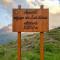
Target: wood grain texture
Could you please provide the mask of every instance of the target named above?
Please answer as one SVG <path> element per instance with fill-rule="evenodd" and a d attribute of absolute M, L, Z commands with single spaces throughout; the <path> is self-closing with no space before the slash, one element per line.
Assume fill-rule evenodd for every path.
<path fill-rule="evenodd" d="M 21 60 L 21 32 L 18 32 L 18 41 L 17 39 L 18 43 L 18 60 Z"/>
<path fill-rule="evenodd" d="M 40 35 L 40 60 L 44 60 L 44 32 L 41 32 Z"/>
<path fill-rule="evenodd" d="M 12 26 L 13 28 L 13 32 L 47 32 L 49 29 L 49 10 L 47 9 L 13 9 L 13 21 Z"/>

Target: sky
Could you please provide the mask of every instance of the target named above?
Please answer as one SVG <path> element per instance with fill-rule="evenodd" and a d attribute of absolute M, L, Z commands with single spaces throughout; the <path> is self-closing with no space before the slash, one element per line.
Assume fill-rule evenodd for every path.
<path fill-rule="evenodd" d="M 40 8 L 40 5 L 43 4 L 45 8 L 49 8 L 49 13 L 55 15 L 59 14 L 60 12 L 60 0 L 42 0 L 44 1 L 38 0 L 0 0 L 0 28 L 1 28 L 8 25 L 8 24 L 12 24 L 12 10 L 13 8 L 17 8 L 19 4 L 23 7 L 21 8 Z M 58 25 L 58 22 L 57 23 Z"/>

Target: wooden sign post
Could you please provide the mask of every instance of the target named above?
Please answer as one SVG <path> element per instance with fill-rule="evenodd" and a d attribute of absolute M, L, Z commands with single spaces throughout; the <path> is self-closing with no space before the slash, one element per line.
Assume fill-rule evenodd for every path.
<path fill-rule="evenodd" d="M 42 4 L 40 9 L 21 9 L 21 7 L 20 5 L 18 9 L 13 9 L 13 21 L 12 25 L 13 29 L 13 32 L 18 32 L 18 60 L 21 60 L 21 32 L 40 32 L 40 60 L 44 60 L 44 32 L 47 32 L 49 29 L 49 9 L 44 9 L 43 6 Z"/>
<path fill-rule="evenodd" d="M 44 32 L 40 32 L 40 60 L 44 60 Z M 43 9 L 43 5 L 42 4 L 41 9 Z"/>
<path fill-rule="evenodd" d="M 18 32 L 18 60 L 21 60 L 21 32 Z"/>
<path fill-rule="evenodd" d="M 44 32 L 41 32 L 40 35 L 40 60 L 44 60 Z"/>

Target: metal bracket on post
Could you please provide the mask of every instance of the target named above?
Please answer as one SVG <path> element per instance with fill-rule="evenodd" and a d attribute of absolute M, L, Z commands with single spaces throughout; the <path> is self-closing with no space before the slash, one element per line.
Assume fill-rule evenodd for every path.
<path fill-rule="evenodd" d="M 44 5 L 39 6 L 41 7 L 42 10 L 44 7 Z"/>
<path fill-rule="evenodd" d="M 21 5 L 18 5 L 18 9 L 21 9 Z"/>

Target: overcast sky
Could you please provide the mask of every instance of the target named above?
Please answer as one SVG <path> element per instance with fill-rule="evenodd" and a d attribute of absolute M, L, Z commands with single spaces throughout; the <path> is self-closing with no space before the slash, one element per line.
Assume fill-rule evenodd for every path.
<path fill-rule="evenodd" d="M 12 8 L 18 8 L 16 7 L 20 4 L 22 7 L 23 8 L 40 8 L 41 3 L 42 4 L 45 5 L 45 8 L 49 8 L 50 12 L 49 10 L 50 14 L 56 15 L 60 13 L 60 0 L 44 0 L 43 2 L 40 0 L 0 0 L 0 28 L 2 28 L 2 27 L 12 23 Z M 57 23 L 58 25 L 58 22 Z"/>

